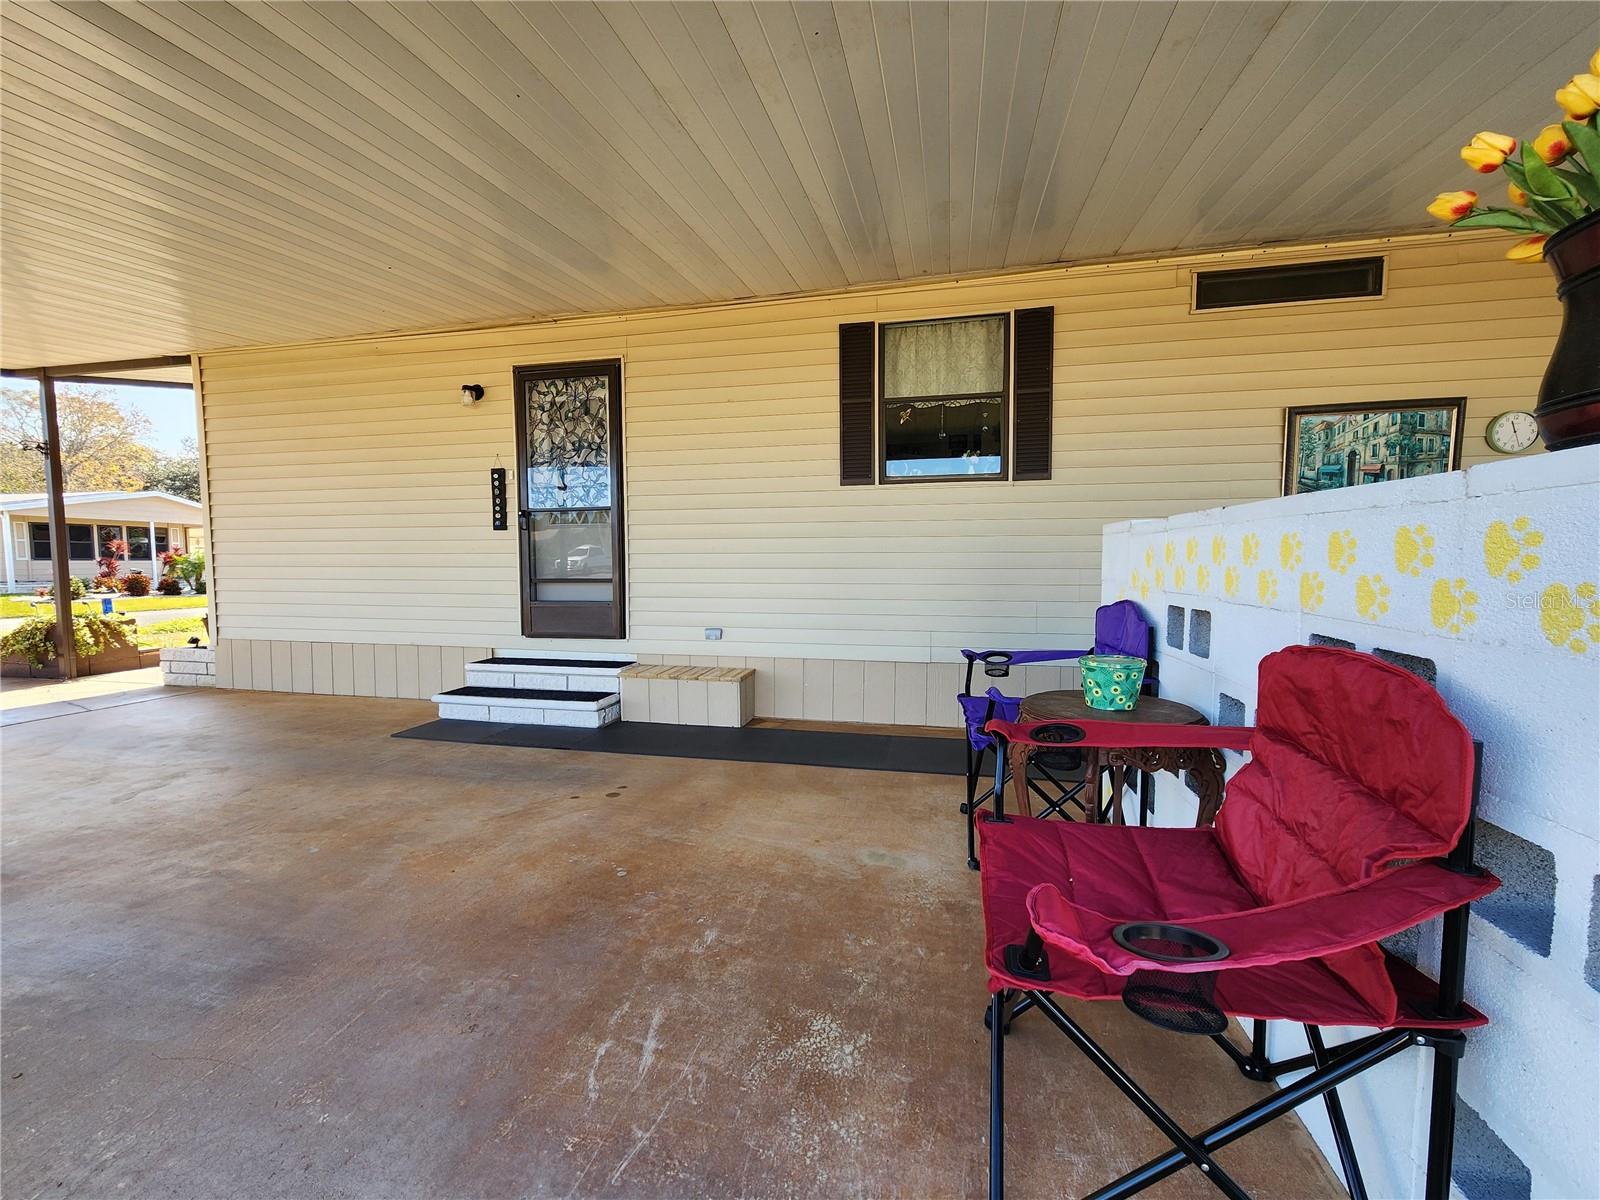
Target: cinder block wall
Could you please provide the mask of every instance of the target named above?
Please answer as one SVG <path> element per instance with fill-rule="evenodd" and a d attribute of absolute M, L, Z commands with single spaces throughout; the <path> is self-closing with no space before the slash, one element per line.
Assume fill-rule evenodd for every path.
<path fill-rule="evenodd" d="M 1160 626 L 1162 694 L 1193 704 L 1219 722 L 1253 721 L 1259 658 L 1285 645 L 1326 641 L 1380 654 L 1431 680 L 1486 750 L 1478 842 L 1478 859 L 1504 880 L 1502 891 L 1474 908 L 1469 956 L 1468 999 L 1492 1018 L 1488 1029 L 1471 1032 L 1462 1075 L 1455 1183 L 1467 1200 L 1600 1196 L 1600 1163 L 1594 1136 L 1600 1104 L 1600 970 L 1596 963 L 1600 835 L 1600 447 L 1484 464 L 1447 475 L 1268 501 L 1106 527 L 1103 598 L 1134 597 Z M 1426 1151 L 1428 1055 L 1408 1053 L 1342 1090 L 1372 1195 L 1420 1195 Z M 1436 973 L 1439 929 L 1437 921 L 1392 944 L 1430 974 Z M 1194 799 L 1169 775 L 1158 793 L 1158 821 L 1179 825 L 1193 818 Z M 1334 1154 L 1319 1104 L 1300 1111 L 1332 1160 Z M 1297 1029 L 1274 1028 L 1274 1055 L 1300 1053 Z"/>

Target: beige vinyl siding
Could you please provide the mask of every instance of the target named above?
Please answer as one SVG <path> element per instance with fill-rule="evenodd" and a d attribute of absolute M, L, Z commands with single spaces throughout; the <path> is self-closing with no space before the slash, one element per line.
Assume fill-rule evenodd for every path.
<path fill-rule="evenodd" d="M 1464 462 L 1486 458 L 1485 422 L 1507 408 L 1531 408 L 1560 317 L 1547 270 L 1503 261 L 1504 240 L 1445 236 L 1172 261 L 1058 269 L 825 296 L 486 329 L 202 355 L 200 371 L 219 633 L 243 641 L 619 649 L 613 642 L 523 642 L 519 629 L 517 532 L 490 530 L 487 471 L 498 463 L 515 472 L 511 372 L 515 365 L 620 357 L 624 365 L 629 635 L 620 648 L 651 657 L 716 654 L 723 664 L 816 660 L 947 664 L 961 646 L 1074 644 L 1085 640 L 1098 596 L 1101 526 L 1279 494 L 1285 405 L 1468 396 Z M 1053 480 L 1036 482 L 937 483 L 845 488 L 838 486 L 837 326 L 1044 305 L 1056 306 Z M 1332 257 L 1376 248 L 1389 256 L 1384 298 L 1191 314 L 1191 275 L 1196 265 Z M 859 694 L 886 681 L 801 672 L 758 680 L 758 712 L 793 705 L 772 688 L 794 690 L 804 708 L 853 713 Z M 370 675 L 375 669 L 334 661 L 334 686 Z M 487 389 L 478 407 L 462 408 L 458 387 L 472 381 Z M 908 677 L 895 715 L 921 721 Z M 719 644 L 702 639 L 708 625 L 725 629 Z"/>

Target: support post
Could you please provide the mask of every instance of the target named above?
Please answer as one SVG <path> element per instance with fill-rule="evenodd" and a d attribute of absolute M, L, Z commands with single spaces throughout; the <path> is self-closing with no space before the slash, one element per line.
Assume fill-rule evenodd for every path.
<path fill-rule="evenodd" d="M 195 405 L 199 475 L 202 509 L 200 530 L 203 544 L 199 549 L 204 554 L 206 565 L 202 577 L 206 585 L 206 612 L 204 623 L 207 646 L 217 647 L 220 634 L 216 559 L 214 553 L 215 541 L 210 508 L 207 429 L 201 363 L 199 355 L 190 355 L 192 389 Z M 185 552 L 192 553 L 196 550 L 190 530 L 185 527 Z"/>
<path fill-rule="evenodd" d="M 1003 1200 L 1004 1190 L 1003 1152 L 1004 1146 L 1003 1046 L 1010 999 L 1010 993 L 1002 988 L 991 995 L 990 1016 L 991 1054 L 990 1061 L 989 1195 L 989 1200 Z"/>
<path fill-rule="evenodd" d="M 17 570 L 14 539 L 14 521 L 10 512 L 3 512 L 3 516 L 4 554 L 4 563 L 7 593 L 15 592 L 17 587 Z"/>
<path fill-rule="evenodd" d="M 1424 1192 L 1426 1200 L 1448 1200 L 1452 1175 L 1454 1130 L 1456 1121 L 1459 1056 L 1435 1049 L 1431 1090 L 1428 1151 Z M 1438 1007 L 1440 1017 L 1455 1018 L 1463 1005 L 1470 905 L 1464 904 L 1444 914 L 1440 955 Z M 1475 874 L 1474 853 L 1475 823 L 1481 797 L 1483 745 L 1475 739 L 1471 811 L 1461 836 L 1445 861 L 1452 871 Z"/>
<path fill-rule="evenodd" d="M 37 372 L 39 390 L 42 437 L 45 443 L 45 471 L 52 574 L 55 608 L 55 646 L 60 679 L 69 680 L 78 675 L 72 630 L 72 600 L 70 584 L 69 546 L 64 501 L 64 480 L 60 451 L 60 437 L 54 381 L 45 370 Z"/>

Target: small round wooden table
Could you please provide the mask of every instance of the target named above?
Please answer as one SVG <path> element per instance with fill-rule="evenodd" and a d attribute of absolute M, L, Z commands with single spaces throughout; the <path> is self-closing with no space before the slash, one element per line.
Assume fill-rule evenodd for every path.
<path fill-rule="evenodd" d="M 1224 765 L 1220 750 L 1208 748 L 1121 748 L 1081 747 L 1085 770 L 1085 820 L 1099 821 L 1098 780 L 1101 770 L 1110 770 L 1112 789 L 1111 821 L 1124 824 L 1122 800 L 1127 770 L 1190 772 L 1200 795 L 1196 826 L 1211 825 L 1223 799 Z M 1081 690 L 1055 690 L 1030 694 L 1021 703 L 1019 718 L 1021 722 L 1090 720 L 1191 725 L 1210 723 L 1198 709 L 1169 699 L 1141 696 L 1133 711 L 1107 711 L 1089 707 Z M 1025 772 L 1033 748 L 1012 744 L 1007 751 L 1015 801 L 1023 813 L 1031 813 Z"/>

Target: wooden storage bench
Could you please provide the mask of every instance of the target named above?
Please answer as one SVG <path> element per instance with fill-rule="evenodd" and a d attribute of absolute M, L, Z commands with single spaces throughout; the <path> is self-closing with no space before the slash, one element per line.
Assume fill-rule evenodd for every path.
<path fill-rule="evenodd" d="M 753 717 L 754 669 L 749 668 L 635 664 L 620 671 L 622 720 L 673 724 L 742 727 Z"/>

